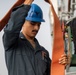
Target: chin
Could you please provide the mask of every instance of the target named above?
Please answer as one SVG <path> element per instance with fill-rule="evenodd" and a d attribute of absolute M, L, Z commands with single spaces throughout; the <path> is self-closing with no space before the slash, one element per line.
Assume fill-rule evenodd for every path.
<path fill-rule="evenodd" d="M 35 38 L 36 35 L 32 35 L 31 38 Z"/>

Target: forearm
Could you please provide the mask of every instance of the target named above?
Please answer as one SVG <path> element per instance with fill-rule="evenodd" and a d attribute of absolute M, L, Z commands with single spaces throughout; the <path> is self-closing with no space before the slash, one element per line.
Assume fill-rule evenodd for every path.
<path fill-rule="evenodd" d="M 16 42 L 17 42 L 17 40 L 19 36 L 19 34 L 23 25 L 23 24 L 25 21 L 25 17 L 26 17 L 28 12 L 30 8 L 30 6 L 28 5 L 23 5 L 14 9 L 13 10 L 10 18 L 8 23 L 4 29 L 4 31 L 3 42 L 5 47 L 9 47 L 10 46 Z"/>
<path fill-rule="evenodd" d="M 28 12 L 30 8 L 30 6 L 28 5 L 23 5 L 14 9 L 13 10 L 10 18 L 8 22 L 8 23 L 4 29 L 4 32 L 17 33 L 19 33 L 21 29 L 23 24 L 24 24 L 25 20 L 25 16 L 26 17 Z"/>

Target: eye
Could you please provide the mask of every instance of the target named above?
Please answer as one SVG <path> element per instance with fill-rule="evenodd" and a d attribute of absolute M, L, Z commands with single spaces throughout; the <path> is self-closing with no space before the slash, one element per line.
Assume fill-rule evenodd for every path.
<path fill-rule="evenodd" d="M 30 23 L 31 25 L 35 25 L 36 23 L 32 21 Z"/>
<path fill-rule="evenodd" d="M 38 26 L 39 28 L 41 24 L 39 22 Z"/>
<path fill-rule="evenodd" d="M 35 25 L 37 23 L 31 22 L 30 23 L 31 25 Z"/>
<path fill-rule="evenodd" d="M 30 21 L 30 24 L 34 26 L 35 25 L 41 26 L 40 25 L 42 24 L 39 22 Z"/>

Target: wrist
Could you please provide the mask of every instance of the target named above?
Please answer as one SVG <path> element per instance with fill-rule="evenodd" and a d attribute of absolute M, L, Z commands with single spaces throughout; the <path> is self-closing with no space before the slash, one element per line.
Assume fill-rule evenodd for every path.
<path fill-rule="evenodd" d="M 31 5 L 32 2 L 28 2 L 26 1 L 25 0 L 24 5 Z"/>

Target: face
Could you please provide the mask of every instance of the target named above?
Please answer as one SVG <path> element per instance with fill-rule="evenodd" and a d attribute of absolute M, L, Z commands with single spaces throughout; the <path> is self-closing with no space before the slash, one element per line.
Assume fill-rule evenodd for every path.
<path fill-rule="evenodd" d="M 25 21 L 25 22 L 22 28 L 22 33 L 26 36 L 24 37 L 34 38 L 38 32 L 40 28 L 41 23 L 37 22 L 29 21 Z"/>

